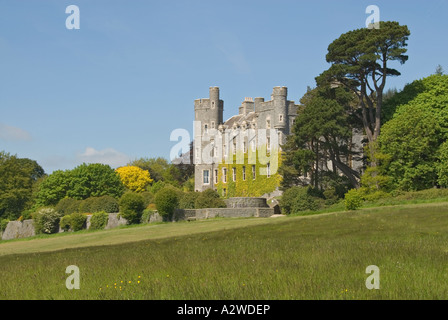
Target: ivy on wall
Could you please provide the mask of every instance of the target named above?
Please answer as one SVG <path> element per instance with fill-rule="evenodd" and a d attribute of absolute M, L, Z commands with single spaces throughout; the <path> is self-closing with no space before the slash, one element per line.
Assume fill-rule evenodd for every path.
<path fill-rule="evenodd" d="M 221 163 L 218 167 L 218 183 L 215 183 L 218 193 L 225 198 L 234 197 L 259 197 L 267 193 L 275 191 L 280 185 L 282 178 L 278 171 L 281 164 L 281 153 L 276 150 L 274 150 L 270 153 L 264 153 L 269 160 L 271 173 L 269 177 L 266 173 L 267 169 L 267 161 L 261 162 L 258 156 L 254 156 L 256 152 L 241 153 L 237 155 L 234 154 L 231 163 Z M 223 173 L 225 167 L 227 171 L 226 183 L 223 179 Z M 236 171 L 236 178 L 234 181 L 233 173 L 234 167 Z M 255 180 L 253 177 L 253 166 L 255 170 Z M 242 175 L 245 167 L 245 177 Z M 238 165 L 236 159 L 240 160 Z M 274 155 L 277 159 L 273 159 Z"/>

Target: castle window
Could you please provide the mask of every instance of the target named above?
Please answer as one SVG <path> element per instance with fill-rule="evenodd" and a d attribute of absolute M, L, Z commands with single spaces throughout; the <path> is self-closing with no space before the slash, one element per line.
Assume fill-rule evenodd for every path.
<path fill-rule="evenodd" d="M 222 194 L 224 198 L 227 194 L 226 190 L 227 192 L 226 188 L 223 188 L 222 190 Z"/>
<path fill-rule="evenodd" d="M 223 183 L 227 183 L 227 168 L 223 168 L 223 175 L 222 179 Z"/>
<path fill-rule="evenodd" d="M 214 171 L 214 179 L 216 185 L 218 182 L 218 171 L 216 168 Z"/>
<path fill-rule="evenodd" d="M 242 171 L 243 175 L 242 173 L 243 179 L 244 182 L 246 179 L 246 167 L 244 166 L 242 167 Z"/>
<path fill-rule="evenodd" d="M 267 170 L 267 177 L 268 179 L 271 175 L 270 167 L 270 163 L 268 161 L 267 166 L 266 170 L 267 168 L 266 172 Z"/>
<path fill-rule="evenodd" d="M 271 127 L 271 123 L 270 119 L 267 119 L 266 122 L 266 129 L 270 129 Z"/>
<path fill-rule="evenodd" d="M 211 108 L 214 109 L 215 107 L 215 103 L 216 102 L 212 101 Z"/>
<path fill-rule="evenodd" d="M 236 169 L 234 166 L 232 169 L 232 174 L 233 180 L 235 183 L 236 179 Z"/>
<path fill-rule="evenodd" d="M 279 115 L 279 122 L 283 122 L 283 115 Z"/>
<path fill-rule="evenodd" d="M 267 137 L 267 151 L 269 152 L 271 150 L 270 137 Z"/>
<path fill-rule="evenodd" d="M 210 171 L 208 170 L 203 170 L 203 184 L 210 184 Z"/>
<path fill-rule="evenodd" d="M 247 144 L 245 140 L 243 143 L 243 152 L 246 153 L 247 151 Z"/>
<path fill-rule="evenodd" d="M 257 179 L 256 178 L 256 166 L 254 165 L 252 165 L 252 172 L 253 180 Z"/>
<path fill-rule="evenodd" d="M 215 129 L 215 123 L 213 120 L 211 123 L 211 129 Z"/>
<path fill-rule="evenodd" d="M 236 141 L 236 137 L 234 137 L 233 140 L 233 153 L 235 156 L 237 147 Z"/>
<path fill-rule="evenodd" d="M 207 133 L 208 133 L 208 126 L 206 123 L 204 126 L 204 132 Z"/>

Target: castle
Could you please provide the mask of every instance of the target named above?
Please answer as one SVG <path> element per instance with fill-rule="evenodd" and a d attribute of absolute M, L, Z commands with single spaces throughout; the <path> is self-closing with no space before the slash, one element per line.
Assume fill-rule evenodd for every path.
<path fill-rule="evenodd" d="M 224 101 L 220 99 L 218 87 L 209 87 L 209 98 L 194 100 L 194 106 L 195 114 L 193 160 L 195 165 L 195 191 L 201 191 L 212 188 L 221 192 L 223 196 L 260 196 L 260 192 L 273 191 L 279 185 L 279 181 L 277 172 L 280 147 L 286 140 L 286 136 L 290 135 L 299 106 L 287 99 L 287 87 L 274 87 L 270 100 L 266 101 L 262 98 L 245 98 L 239 109 L 239 113 L 223 122 Z M 267 190 L 256 186 L 254 181 L 260 181 L 261 185 L 268 186 Z M 254 190 L 250 190 L 250 185 L 254 186 Z M 266 183 L 269 178 L 273 183 Z M 237 192 L 239 183 L 241 190 Z M 233 190 L 232 195 L 228 192 Z"/>

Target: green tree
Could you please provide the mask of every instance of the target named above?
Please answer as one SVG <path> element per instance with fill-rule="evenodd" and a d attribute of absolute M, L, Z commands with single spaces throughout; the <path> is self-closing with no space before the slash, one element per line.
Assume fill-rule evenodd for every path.
<path fill-rule="evenodd" d="M 0 154 L 0 218 L 17 219 L 23 211 L 31 208 L 33 201 L 33 189 L 38 180 L 45 175 L 44 171 L 42 168 L 36 161 L 25 158 L 19 158 L 15 155 L 11 155 L 3 151 Z"/>
<path fill-rule="evenodd" d="M 380 29 L 372 29 L 364 28 L 351 31 L 343 34 L 329 45 L 326 60 L 333 65 L 317 78 L 318 82 L 334 82 L 343 85 L 351 90 L 358 98 L 360 112 L 358 116 L 363 125 L 364 130 L 370 145 L 377 140 L 381 130 L 381 120 L 383 101 L 383 94 L 387 79 L 392 76 L 399 76 L 400 72 L 390 67 L 390 62 L 399 62 L 403 64 L 408 60 L 406 43 L 410 34 L 407 26 L 401 26 L 396 22 L 380 22 Z M 375 151 L 373 147 L 369 150 L 372 161 L 371 165 L 377 165 L 374 156 Z"/>
<path fill-rule="evenodd" d="M 179 193 L 174 188 L 167 186 L 158 191 L 155 197 L 155 204 L 158 211 L 162 216 L 169 217 L 173 214 L 175 209 L 179 207 Z"/>
<path fill-rule="evenodd" d="M 315 188 L 321 187 L 324 180 L 330 177 L 335 178 L 339 175 L 336 170 L 343 173 L 354 187 L 358 186 L 360 175 L 347 164 L 347 158 L 356 154 L 351 147 L 353 125 L 350 119 L 350 112 L 353 96 L 344 88 L 327 84 L 308 91 L 301 100 L 300 111 L 294 125 L 292 134 L 287 138 L 287 142 L 283 147 L 283 159 L 280 172 L 283 177 L 282 185 L 283 189 L 301 184 L 307 184 L 309 181 L 300 181 L 301 177 L 305 175 L 309 178 L 310 184 Z M 332 162 L 332 170 L 326 168 L 326 161 Z"/>
<path fill-rule="evenodd" d="M 448 75 L 432 75 L 421 80 L 416 80 L 402 91 L 394 96 L 394 101 L 408 101 L 407 103 L 397 106 L 393 118 L 384 125 L 379 139 L 380 151 L 389 156 L 389 160 L 385 168 L 385 173 L 392 178 L 395 187 L 405 190 L 418 190 L 430 188 L 439 185 L 439 177 L 443 183 L 443 175 L 440 167 L 444 160 L 443 143 L 448 139 Z"/>
<path fill-rule="evenodd" d="M 39 185 L 38 190 L 36 196 L 36 207 L 49 206 L 56 206 L 61 199 L 67 197 L 67 193 L 69 189 L 70 177 L 70 172 L 68 171 L 56 170 L 47 177 L 43 179 Z"/>
<path fill-rule="evenodd" d="M 120 199 L 119 203 L 120 209 L 120 215 L 128 221 L 128 224 L 132 224 L 139 223 L 140 219 L 145 208 L 144 203 L 144 199 L 142 195 L 137 193 L 131 192 L 126 192 Z"/>
<path fill-rule="evenodd" d="M 176 187 L 180 187 L 180 186 L 188 181 L 188 179 L 192 177 L 194 173 L 194 165 L 182 163 L 176 164 L 171 163 L 167 160 L 161 157 L 155 158 L 143 158 L 137 159 L 133 161 L 128 164 L 130 166 L 136 166 L 144 170 L 149 171 L 151 178 L 156 182 L 162 181 L 166 183 L 170 184 Z"/>
<path fill-rule="evenodd" d="M 62 199 L 67 197 L 79 200 L 83 200 L 92 197 L 99 197 L 108 195 L 118 199 L 124 192 L 125 188 L 120 179 L 119 175 L 109 165 L 99 164 L 85 164 L 85 163 L 71 170 L 62 171 L 60 170 L 54 172 L 40 183 L 36 201 L 36 206 L 55 206 Z"/>

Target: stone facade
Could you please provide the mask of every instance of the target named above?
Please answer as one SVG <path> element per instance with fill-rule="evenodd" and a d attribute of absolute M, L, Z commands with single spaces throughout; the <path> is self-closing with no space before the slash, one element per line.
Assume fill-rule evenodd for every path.
<path fill-rule="evenodd" d="M 223 115 L 224 101 L 219 99 L 219 87 L 211 87 L 209 93 L 210 98 L 194 100 L 195 116 L 195 131 L 194 135 L 193 160 L 195 164 L 195 191 L 203 191 L 210 188 L 216 189 L 219 164 L 226 162 L 239 151 L 245 153 L 258 150 L 261 146 L 266 146 L 268 153 L 273 148 L 277 148 L 286 141 L 286 136 L 290 134 L 299 107 L 294 102 L 287 99 L 287 87 L 274 87 L 270 100 L 266 102 L 264 98 L 245 98 L 239 109 L 239 114 L 223 122 Z"/>

